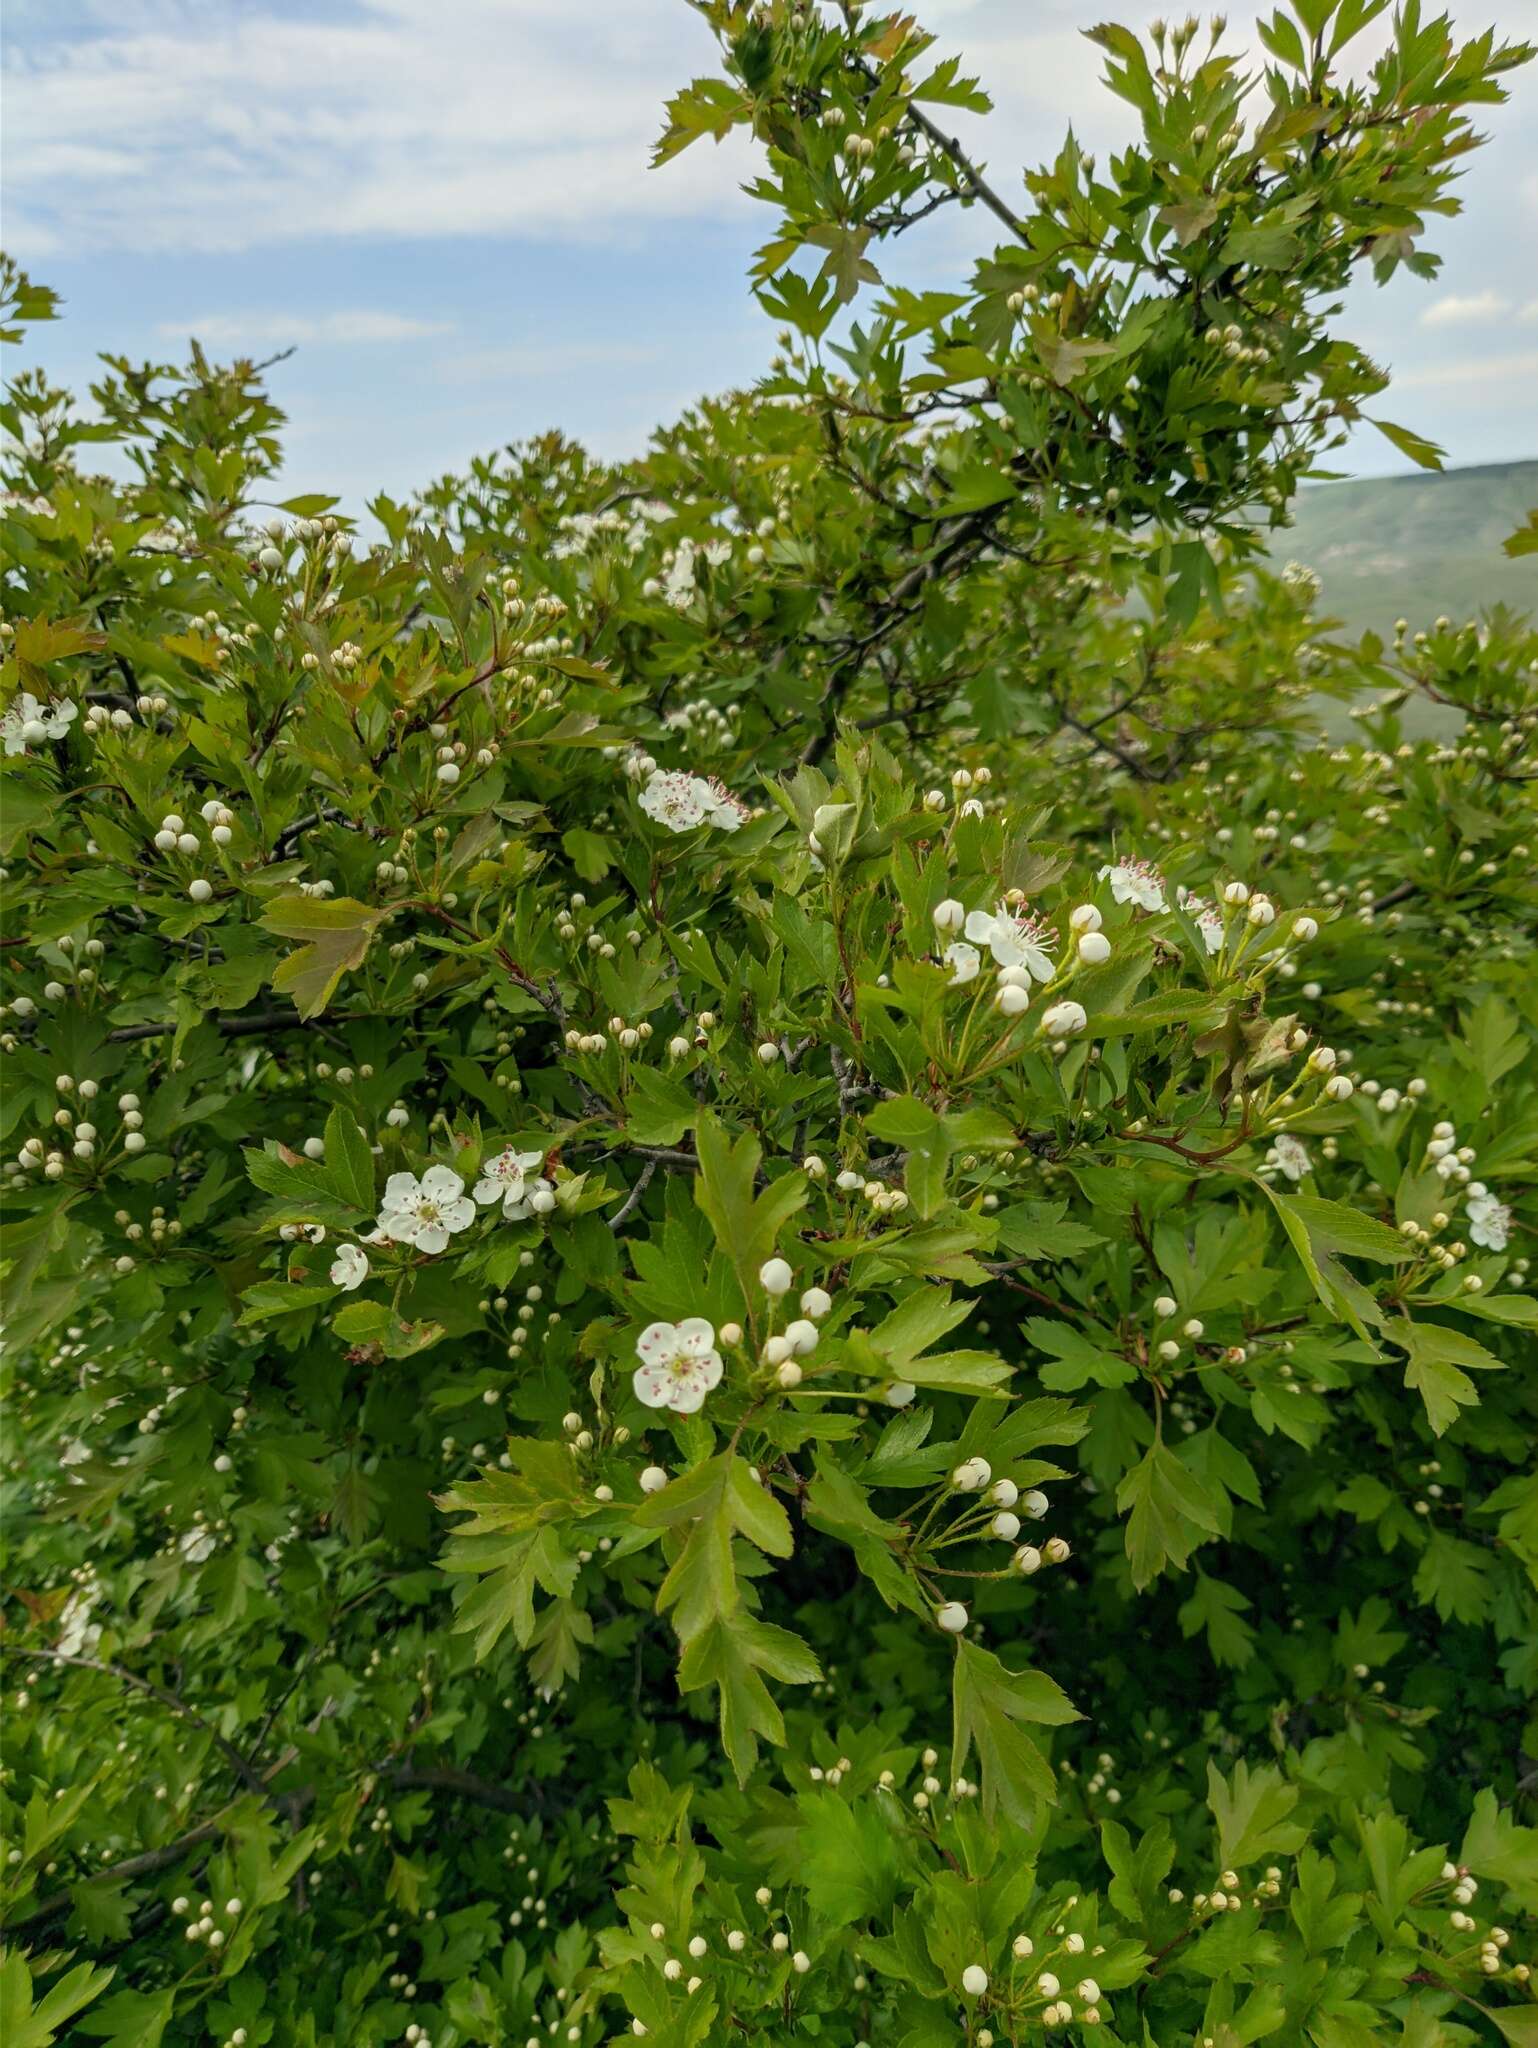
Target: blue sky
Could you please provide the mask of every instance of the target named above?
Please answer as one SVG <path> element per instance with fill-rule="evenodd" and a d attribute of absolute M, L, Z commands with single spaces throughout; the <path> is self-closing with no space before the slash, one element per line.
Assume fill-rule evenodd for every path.
<path fill-rule="evenodd" d="M 338 491 L 352 508 L 381 486 L 398 495 L 506 440 L 555 424 L 618 457 L 702 392 L 749 381 L 774 347 L 772 331 L 745 292 L 746 262 L 771 220 L 739 192 L 753 161 L 746 145 L 700 145 L 660 173 L 645 168 L 664 96 L 712 61 L 709 34 L 682 0 L 9 0 L 5 54 L 5 245 L 67 300 L 66 321 L 29 339 L 26 356 L 82 388 L 99 349 L 165 360 L 194 332 L 218 355 L 298 348 L 272 379 L 289 419 L 287 486 Z M 1457 463 L 1538 455 L 1538 74 L 1530 67 L 1484 124 L 1494 137 L 1461 181 L 1466 211 L 1431 237 L 1447 261 L 1440 280 L 1355 290 L 1343 326 L 1396 374 L 1388 414 L 1443 442 Z M 1023 164 L 1051 154 L 1068 123 L 1102 153 L 1128 138 L 1131 112 L 1098 85 L 1099 55 L 1078 32 L 1110 11 L 1140 26 L 1160 9 L 1146 0 L 932 0 L 914 10 L 978 71 L 999 105 L 987 122 L 957 121 L 1006 192 Z M 914 284 L 947 284 L 990 239 L 987 215 L 944 213 L 905 239 L 888 274 Z M 1538 37 L 1538 0 L 1453 0 L 1461 29 Z M 1359 474 L 1397 472 L 1404 462 L 1384 440 L 1364 432 L 1344 464 Z"/>

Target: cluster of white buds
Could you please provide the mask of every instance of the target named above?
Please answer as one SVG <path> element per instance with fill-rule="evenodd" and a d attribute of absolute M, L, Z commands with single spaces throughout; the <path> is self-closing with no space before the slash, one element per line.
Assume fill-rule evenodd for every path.
<path fill-rule="evenodd" d="M 89 736 L 96 737 L 106 730 L 122 733 L 131 729 L 133 724 L 132 714 L 120 706 L 110 710 L 104 705 L 92 704 L 87 706 L 82 727 L 83 732 Z"/>
<path fill-rule="evenodd" d="M 222 1948 L 227 1938 L 225 1929 L 216 1923 L 214 1903 L 205 1898 L 194 1911 L 188 1897 L 180 1896 L 172 1900 L 171 1913 L 178 1918 L 186 1918 L 185 1936 L 187 1940 L 202 1943 L 215 1950 Z M 232 1923 L 242 1911 L 242 1903 L 237 1897 L 225 1901 L 224 1917 Z"/>

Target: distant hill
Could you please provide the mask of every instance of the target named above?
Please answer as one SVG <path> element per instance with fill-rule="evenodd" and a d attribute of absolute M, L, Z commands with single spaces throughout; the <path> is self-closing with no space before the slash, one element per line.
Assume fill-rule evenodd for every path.
<path fill-rule="evenodd" d="M 1314 485 L 1298 493 L 1294 527 L 1276 537 L 1271 553 L 1278 564 L 1293 559 L 1311 566 L 1322 579 L 1320 610 L 1341 618 L 1354 634 L 1370 628 L 1387 637 L 1401 615 L 1417 629 L 1442 613 L 1461 621 L 1498 602 L 1538 614 L 1538 568 L 1532 555 L 1514 560 L 1502 553 L 1502 542 L 1538 504 L 1537 459 L 1381 479 Z"/>

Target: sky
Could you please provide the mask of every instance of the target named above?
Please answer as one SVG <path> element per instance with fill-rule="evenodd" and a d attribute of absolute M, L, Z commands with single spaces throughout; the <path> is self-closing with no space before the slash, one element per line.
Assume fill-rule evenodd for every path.
<path fill-rule="evenodd" d="M 194 334 L 218 357 L 296 349 L 271 375 L 288 420 L 285 489 L 331 491 L 356 510 L 379 488 L 399 497 L 507 441 L 555 425 L 620 458 L 699 395 L 752 381 L 774 349 L 773 328 L 748 295 L 745 271 L 774 216 L 741 192 L 754 160 L 746 140 L 698 144 L 661 171 L 646 168 L 667 95 L 712 66 L 713 39 L 684 0 L 8 0 L 4 50 L 3 239 L 11 253 L 66 300 L 63 322 L 31 330 L 22 359 L 83 391 L 100 351 L 170 361 Z M 1481 124 L 1494 138 L 1465 168 L 1460 218 L 1436 224 L 1428 243 L 1446 258 L 1440 279 L 1354 288 L 1341 326 L 1396 376 L 1384 410 L 1470 464 L 1538 455 L 1538 72 L 1530 65 Z M 952 123 L 1004 193 L 1019 192 L 1019 167 L 1054 155 L 1068 124 L 1102 156 L 1131 139 L 1134 113 L 1099 84 L 1101 55 L 1080 33 L 1108 13 L 1141 27 L 1161 9 L 1144 0 L 912 0 L 913 10 L 983 78 L 997 111 Z M 990 215 L 945 208 L 883 259 L 894 282 L 947 287 L 997 235 Z M 1538 38 L 1538 0 L 1451 0 L 1460 30 Z M 1338 466 L 1356 475 L 1401 473 L 1405 459 L 1371 430 L 1360 430 Z"/>

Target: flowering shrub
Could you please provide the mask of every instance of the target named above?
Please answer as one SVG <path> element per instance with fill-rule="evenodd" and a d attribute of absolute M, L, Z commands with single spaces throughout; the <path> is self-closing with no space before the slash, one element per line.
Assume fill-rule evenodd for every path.
<path fill-rule="evenodd" d="M 1258 529 L 1385 380 L 1328 322 L 1351 265 L 1433 267 L 1417 236 L 1514 51 L 1405 13 L 1366 84 L 1331 70 L 1374 0 L 1303 0 L 1259 31 L 1276 63 L 1250 94 L 1215 30 L 1094 31 L 1146 134 L 1105 176 L 1070 143 L 1018 215 L 927 109 L 981 101 L 906 18 L 709 2 L 726 69 L 679 95 L 659 154 L 748 121 L 781 219 L 757 285 L 789 337 L 759 391 L 698 409 L 622 470 L 549 436 L 373 512 L 373 542 L 321 498 L 269 502 L 281 422 L 252 365 L 108 366 L 91 421 L 35 373 L 12 385 L 5 625 L 6 1829 L 0 2010 L 17 2042 L 417 2043 L 971 2042 L 1532 2044 L 1538 1576 L 1530 1239 L 1538 1127 L 1532 839 L 1538 636 L 1511 616 L 1342 643 L 1306 570 L 1262 565 Z M 872 251 L 944 206 L 986 206 L 1010 237 L 963 291 L 915 293 L 878 277 Z M 9 318 L 51 317 L 48 292 L 8 272 Z M 1359 720 L 1348 745 L 1319 737 L 1333 699 Z M 81 463 L 110 439 L 117 481 Z"/>

